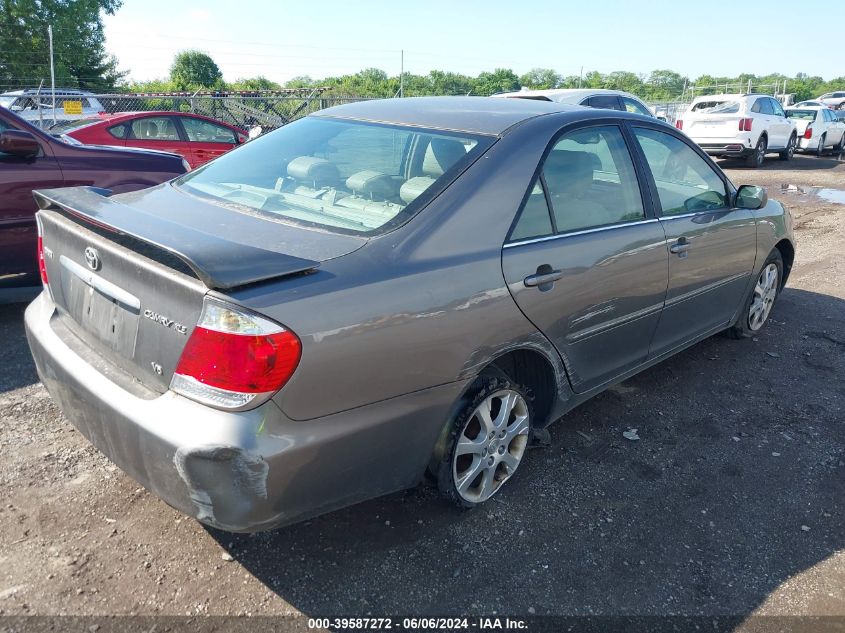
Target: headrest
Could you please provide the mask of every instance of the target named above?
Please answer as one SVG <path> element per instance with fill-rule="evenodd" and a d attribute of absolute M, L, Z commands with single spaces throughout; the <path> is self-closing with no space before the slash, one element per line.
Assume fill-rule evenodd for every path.
<path fill-rule="evenodd" d="M 357 195 L 374 200 L 386 200 L 394 198 L 397 194 L 398 186 L 390 176 L 386 174 L 372 170 L 364 170 L 351 175 L 346 181 L 346 186 Z"/>
<path fill-rule="evenodd" d="M 432 138 L 426 150 L 423 162 L 422 169 L 423 173 L 429 176 L 439 177 L 441 175 L 466 155 L 466 150 L 463 143 L 455 140 L 438 138 Z"/>
<path fill-rule="evenodd" d="M 409 179 L 400 187 L 400 197 L 405 204 L 410 204 L 435 182 L 434 178 L 424 176 Z"/>
<path fill-rule="evenodd" d="M 324 159 L 307 156 L 303 156 L 294 159 L 289 162 L 287 168 L 287 172 L 289 176 L 297 180 L 306 182 L 316 187 L 336 184 L 339 179 L 339 172 L 335 165 Z"/>

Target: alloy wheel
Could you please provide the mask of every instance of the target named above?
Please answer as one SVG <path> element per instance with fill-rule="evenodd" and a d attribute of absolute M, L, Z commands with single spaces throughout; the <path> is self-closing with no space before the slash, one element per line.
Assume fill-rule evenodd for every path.
<path fill-rule="evenodd" d="M 753 296 L 749 310 L 748 319 L 748 325 L 750 330 L 755 331 L 759 330 L 766 321 L 770 312 L 777 295 L 779 282 L 779 269 L 775 263 L 769 263 L 761 272 L 756 283 Z"/>
<path fill-rule="evenodd" d="M 530 426 L 528 405 L 522 395 L 515 391 L 506 389 L 491 394 L 476 407 L 458 437 L 452 462 L 452 476 L 458 495 L 465 501 L 476 504 L 487 500 L 513 475 L 521 462 L 527 446 Z"/>

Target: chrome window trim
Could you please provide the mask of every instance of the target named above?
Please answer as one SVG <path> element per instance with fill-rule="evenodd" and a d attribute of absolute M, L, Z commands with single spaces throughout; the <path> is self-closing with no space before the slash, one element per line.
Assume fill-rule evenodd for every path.
<path fill-rule="evenodd" d="M 602 226 L 581 230 L 533 238 L 529 238 L 504 244 L 503 248 L 509 248 L 565 238 L 615 229 L 625 227 L 654 223 L 660 221 L 656 218 L 649 218 L 643 220 L 620 223 Z"/>

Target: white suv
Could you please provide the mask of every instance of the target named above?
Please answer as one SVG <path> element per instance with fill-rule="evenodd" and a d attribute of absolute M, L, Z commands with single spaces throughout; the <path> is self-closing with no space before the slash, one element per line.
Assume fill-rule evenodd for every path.
<path fill-rule="evenodd" d="M 794 153 L 797 141 L 796 125 L 794 120 L 787 118 L 783 108 L 779 102 L 770 96 L 757 94 L 724 94 L 697 97 L 680 120 L 676 121 L 676 127 L 682 130 L 708 154 L 719 157 L 745 157 L 749 166 L 758 167 L 762 165 L 766 154 L 778 152 L 781 160 L 790 160 Z"/>
<path fill-rule="evenodd" d="M 816 99 L 826 106 L 833 109 L 845 109 L 845 91 L 838 91 L 836 92 L 826 93 Z"/>

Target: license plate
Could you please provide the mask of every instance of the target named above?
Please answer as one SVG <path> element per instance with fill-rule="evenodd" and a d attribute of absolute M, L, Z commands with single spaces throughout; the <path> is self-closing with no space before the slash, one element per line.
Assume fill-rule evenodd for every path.
<path fill-rule="evenodd" d="M 76 323 L 102 343 L 124 357 L 133 358 L 138 327 L 140 302 L 137 298 L 97 275 L 86 270 L 80 265 L 64 257 L 60 257 L 62 293 L 66 303 L 65 308 L 68 314 Z"/>

